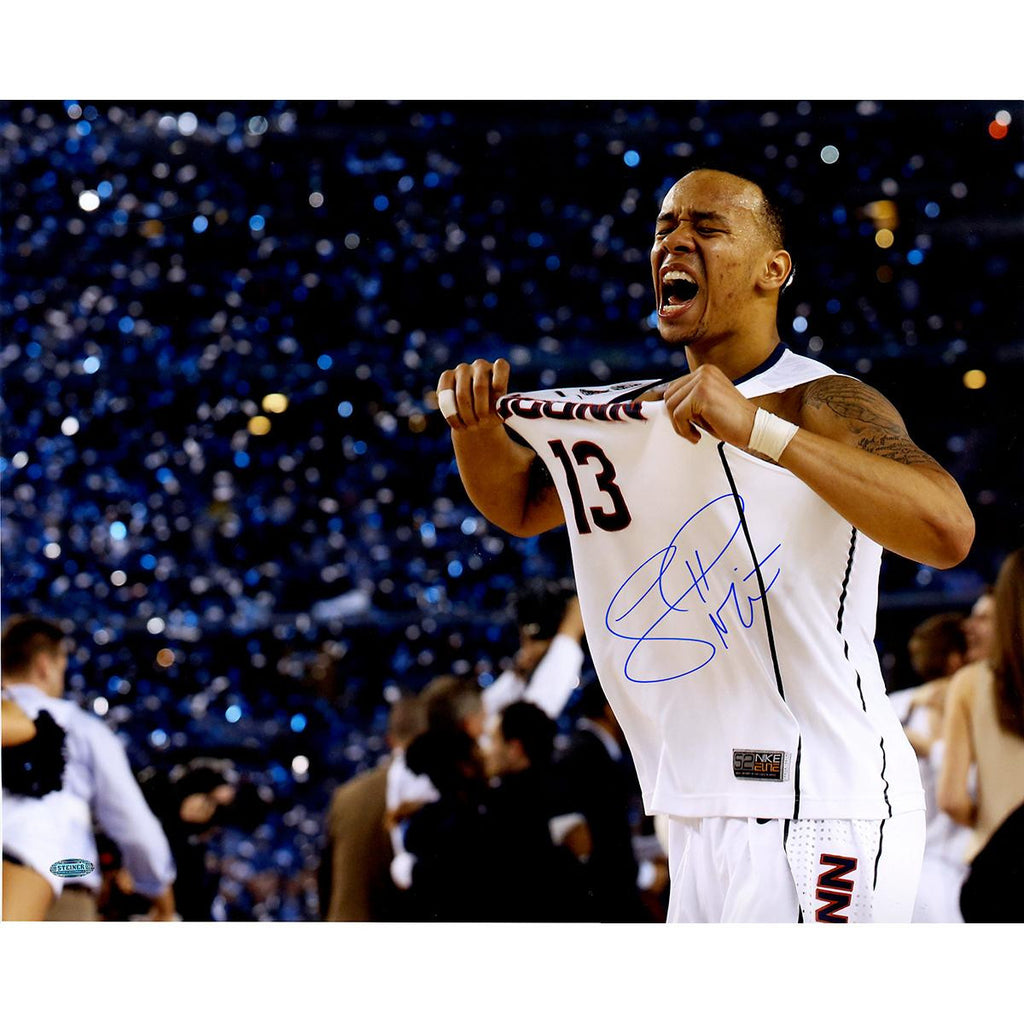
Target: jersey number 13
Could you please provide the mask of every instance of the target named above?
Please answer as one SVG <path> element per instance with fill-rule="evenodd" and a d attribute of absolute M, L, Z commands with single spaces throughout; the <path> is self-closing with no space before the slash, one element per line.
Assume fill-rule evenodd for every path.
<path fill-rule="evenodd" d="M 548 442 L 553 453 L 562 465 L 571 497 L 576 527 L 580 534 L 591 533 L 591 524 L 587 514 L 591 517 L 594 525 L 605 531 L 611 532 L 625 529 L 631 523 L 631 516 L 622 493 L 615 481 L 615 468 L 601 448 L 593 442 L 582 440 L 572 445 L 571 455 L 561 440 L 556 439 Z M 594 460 L 600 468 L 593 479 L 598 489 L 611 503 L 611 510 L 607 510 L 605 498 L 600 505 L 586 505 L 576 467 L 583 468 Z"/>

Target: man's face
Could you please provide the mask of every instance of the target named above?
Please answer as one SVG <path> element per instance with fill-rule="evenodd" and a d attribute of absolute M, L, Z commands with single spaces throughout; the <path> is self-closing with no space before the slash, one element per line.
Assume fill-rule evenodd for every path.
<path fill-rule="evenodd" d="M 994 631 L 995 599 L 993 595 L 983 595 L 975 603 L 963 626 L 967 641 L 966 661 L 970 663 L 987 658 L 989 654 Z"/>
<path fill-rule="evenodd" d="M 498 777 L 521 770 L 526 766 L 520 743 L 506 741 L 503 736 L 499 718 L 491 726 L 485 746 L 485 765 L 487 774 L 493 778 Z"/>
<path fill-rule="evenodd" d="M 687 344 L 719 338 L 742 330 L 749 320 L 756 281 L 773 253 L 761 213 L 763 199 L 758 186 L 731 175 L 714 171 L 696 171 L 679 180 L 666 195 L 656 225 L 655 240 L 651 252 L 659 331 L 666 342 Z"/>
<path fill-rule="evenodd" d="M 927 674 L 930 664 L 929 654 L 926 642 L 919 637 L 911 637 L 908 643 L 908 651 L 911 664 L 914 671 L 917 675 L 923 677 Z"/>

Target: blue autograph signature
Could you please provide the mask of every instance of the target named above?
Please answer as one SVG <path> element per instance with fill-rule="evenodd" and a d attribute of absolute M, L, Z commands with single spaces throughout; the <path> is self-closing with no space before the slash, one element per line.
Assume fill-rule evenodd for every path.
<path fill-rule="evenodd" d="M 734 554 L 730 550 L 742 528 L 732 492 L 710 500 L 686 520 L 663 549 L 658 550 L 633 570 L 615 593 L 606 611 L 605 626 L 614 636 L 635 641 L 622 666 L 626 678 L 635 683 L 656 683 L 682 678 L 704 669 L 721 650 L 728 650 L 729 630 L 750 629 L 755 622 L 755 606 L 762 598 L 755 568 L 740 578 L 738 561 L 749 564 L 749 555 L 742 537 Z M 717 554 L 702 553 L 694 536 L 705 527 L 722 536 L 732 529 Z M 763 572 L 765 594 L 776 583 L 780 570 L 776 568 L 770 582 Z M 688 635 L 674 635 L 681 615 L 688 615 L 685 626 Z M 778 543 L 757 565 L 762 569 L 781 547 Z M 654 674 L 665 671 L 666 663 L 679 670 L 670 675 Z"/>

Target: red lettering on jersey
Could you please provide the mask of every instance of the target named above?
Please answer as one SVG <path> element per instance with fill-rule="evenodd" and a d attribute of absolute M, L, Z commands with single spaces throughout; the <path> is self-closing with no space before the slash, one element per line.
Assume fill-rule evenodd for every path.
<path fill-rule="evenodd" d="M 848 917 L 835 912 L 844 910 L 850 906 L 852 899 L 851 894 L 831 892 L 820 888 L 816 890 L 816 898 L 821 901 L 825 901 L 826 905 L 818 908 L 815 913 L 815 920 L 824 923 L 848 923 Z"/>
<path fill-rule="evenodd" d="M 851 905 L 855 879 L 847 877 L 856 869 L 858 862 L 857 858 L 822 853 L 819 863 L 826 866 L 819 876 L 815 895 L 817 900 L 822 901 L 825 905 L 818 908 L 815 913 L 815 920 L 824 923 L 848 923 L 848 917 L 838 912 L 845 910 Z"/>
<path fill-rule="evenodd" d="M 641 402 L 605 404 L 531 398 L 518 396 L 503 396 L 498 402 L 498 413 L 504 420 L 516 415 L 525 419 L 549 418 L 559 420 L 575 419 L 608 422 L 632 420 L 642 421 L 646 419 Z"/>
<path fill-rule="evenodd" d="M 853 879 L 844 877 L 855 870 L 858 862 L 857 858 L 848 857 L 826 854 L 821 854 L 820 864 L 833 866 L 828 870 L 823 871 L 819 877 L 817 884 L 822 887 L 837 890 L 852 891 L 854 886 Z"/>

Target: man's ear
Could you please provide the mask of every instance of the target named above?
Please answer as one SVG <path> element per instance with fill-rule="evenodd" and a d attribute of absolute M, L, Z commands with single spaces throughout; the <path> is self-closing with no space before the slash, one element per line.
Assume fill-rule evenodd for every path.
<path fill-rule="evenodd" d="M 760 282 L 767 291 L 781 292 L 792 277 L 793 267 L 792 258 L 788 252 L 780 249 L 774 252 L 767 262 Z"/>
<path fill-rule="evenodd" d="M 50 652 L 44 649 L 40 649 L 35 652 L 30 662 L 30 671 L 34 678 L 48 678 L 56 659 Z"/>

